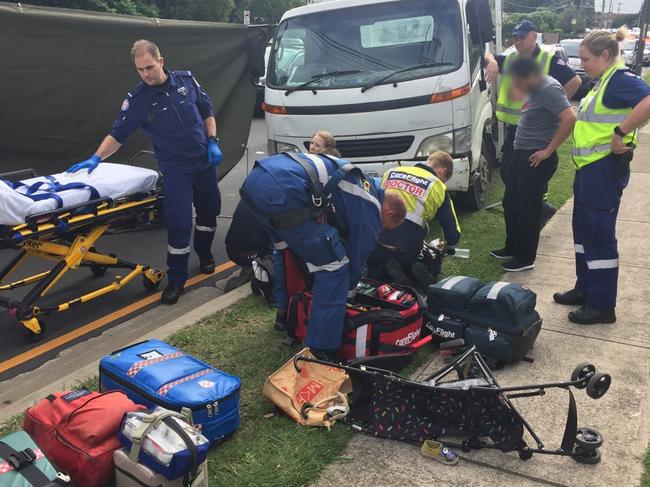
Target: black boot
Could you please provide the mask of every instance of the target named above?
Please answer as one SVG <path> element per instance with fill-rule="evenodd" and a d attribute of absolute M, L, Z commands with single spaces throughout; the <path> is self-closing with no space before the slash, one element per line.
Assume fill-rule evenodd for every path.
<path fill-rule="evenodd" d="M 597 324 L 601 323 L 606 324 L 614 323 L 616 319 L 615 309 L 596 309 L 583 307 L 568 314 L 568 319 L 572 322 L 577 324 L 586 325 Z"/>
<path fill-rule="evenodd" d="M 278 331 L 286 331 L 287 327 L 287 311 L 277 310 L 276 315 L 276 317 L 274 325 L 274 329 Z"/>
<path fill-rule="evenodd" d="M 570 290 L 565 292 L 560 293 L 560 292 L 554 294 L 553 298 L 556 303 L 564 305 L 577 306 L 583 306 L 586 301 L 586 295 L 582 292 L 575 289 Z"/>
<path fill-rule="evenodd" d="M 200 272 L 204 274 L 213 274 L 215 270 L 216 265 L 214 260 L 211 256 L 210 258 L 204 259 L 200 259 Z"/>
<path fill-rule="evenodd" d="M 415 262 L 411 267 L 411 273 L 412 275 L 419 285 L 421 290 L 426 291 L 430 285 L 437 283 L 435 279 L 429 272 L 427 268 L 424 264 L 420 262 Z"/>
<path fill-rule="evenodd" d="M 165 304 L 171 305 L 176 304 L 185 289 L 181 286 L 174 285 L 169 283 L 163 291 L 161 297 L 161 302 Z"/>
<path fill-rule="evenodd" d="M 391 259 L 386 262 L 385 267 L 385 271 L 388 276 L 393 283 L 400 284 L 413 287 L 414 285 L 410 278 L 405 274 L 403 269 L 401 265 L 397 260 Z"/>

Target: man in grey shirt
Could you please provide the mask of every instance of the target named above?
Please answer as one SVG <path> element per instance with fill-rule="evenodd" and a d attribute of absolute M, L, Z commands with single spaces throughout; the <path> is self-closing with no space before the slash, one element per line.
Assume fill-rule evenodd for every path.
<path fill-rule="evenodd" d="M 525 99 L 514 142 L 513 168 L 515 175 L 512 195 L 516 210 L 511 226 L 513 237 L 513 258 L 503 265 L 504 270 L 512 272 L 527 270 L 534 267 L 540 232 L 540 219 L 544 195 L 548 182 L 556 171 L 558 162 L 557 149 L 572 132 L 576 117 L 562 86 L 557 80 L 543 74 L 538 64 L 530 58 L 521 57 L 510 63 L 509 72 L 512 78 L 512 87 Z"/>

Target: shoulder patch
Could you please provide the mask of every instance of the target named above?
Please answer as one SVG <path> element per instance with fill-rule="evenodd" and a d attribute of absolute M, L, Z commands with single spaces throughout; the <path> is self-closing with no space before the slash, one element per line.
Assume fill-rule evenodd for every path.
<path fill-rule="evenodd" d="M 623 72 L 625 75 L 634 78 L 639 78 L 639 76 L 635 73 L 633 71 L 627 70 Z"/>
<path fill-rule="evenodd" d="M 129 102 L 128 98 L 125 98 L 121 106 L 121 110 L 123 111 L 127 111 L 129 107 Z"/>
<path fill-rule="evenodd" d="M 566 62 L 558 57 L 556 61 L 556 64 L 563 66 L 566 66 Z"/>
<path fill-rule="evenodd" d="M 178 76 L 187 77 L 192 77 L 191 71 L 184 70 L 182 71 L 173 71 L 174 74 Z"/>

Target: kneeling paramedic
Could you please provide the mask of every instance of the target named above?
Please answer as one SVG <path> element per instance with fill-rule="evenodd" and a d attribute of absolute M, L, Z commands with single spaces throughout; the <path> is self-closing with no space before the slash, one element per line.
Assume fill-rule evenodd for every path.
<path fill-rule="evenodd" d="M 386 172 L 382 179 L 382 188 L 398 190 L 405 201 L 407 212 L 404 223 L 395 229 L 381 231 L 379 242 L 368 261 L 368 273 L 371 278 L 382 280 L 385 275 L 394 280 L 407 283 L 411 280 L 402 273 L 411 274 L 424 289 L 433 279 L 422 264 L 417 264 L 428 230 L 428 222 L 435 218 L 442 228 L 447 245 L 453 247 L 460 241 L 461 232 L 453 204 L 444 183 L 453 175 L 453 160 L 446 152 L 436 151 L 431 153 L 426 162 L 412 166 L 397 167 Z"/>
<path fill-rule="evenodd" d="M 240 194 L 272 237 L 276 249 L 288 247 L 305 261 L 308 269 L 314 276 L 312 308 L 305 343 L 319 357 L 331 359 L 341 346 L 346 300 L 353 296 L 368 257 L 376 244 L 381 228 L 395 228 L 401 224 L 406 212 L 404 202 L 398 192 L 383 190 L 351 164 L 323 155 L 285 153 L 258 161 L 245 181 Z M 288 296 L 279 296 L 282 286 L 275 286 L 278 310 L 287 309 Z M 277 266 L 283 264 L 276 253 Z"/>
<path fill-rule="evenodd" d="M 216 136 L 216 123 L 209 97 L 189 71 L 167 71 L 157 45 L 145 39 L 134 42 L 131 54 L 142 82 L 128 94 L 110 132 L 90 159 L 74 165 L 67 171 L 74 172 L 84 169 L 92 172 L 102 160 L 114 154 L 135 130 L 141 126 L 151 139 L 158 164 L 164 180 L 164 215 L 168 236 L 168 284 L 162 294 L 161 301 L 167 304 L 177 303 L 187 279 L 193 216 L 192 205 L 196 208 L 196 223 L 194 237 L 194 248 L 200 259 L 201 272 L 208 274 L 214 273 L 215 265 L 211 250 L 221 203 L 216 167 L 223 157 Z"/>

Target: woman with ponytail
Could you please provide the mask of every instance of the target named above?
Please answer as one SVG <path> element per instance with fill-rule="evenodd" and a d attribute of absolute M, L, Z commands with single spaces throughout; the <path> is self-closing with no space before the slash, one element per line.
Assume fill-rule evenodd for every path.
<path fill-rule="evenodd" d="M 603 30 L 590 32 L 580 44 L 579 53 L 582 67 L 589 76 L 598 79 L 593 88 L 581 102 L 573 135 L 573 159 L 577 169 L 574 184 L 573 226 L 577 281 L 573 290 L 554 294 L 554 300 L 559 304 L 581 306 L 567 315 L 570 321 L 580 324 L 612 323 L 616 321 L 615 312 L 619 264 L 615 228 L 622 193 L 629 181 L 630 165 L 637 142 L 637 129 L 650 119 L 650 88 L 639 76 L 627 69 L 619 57 L 619 43 L 627 34 L 626 29 L 620 29 L 615 35 Z"/>

